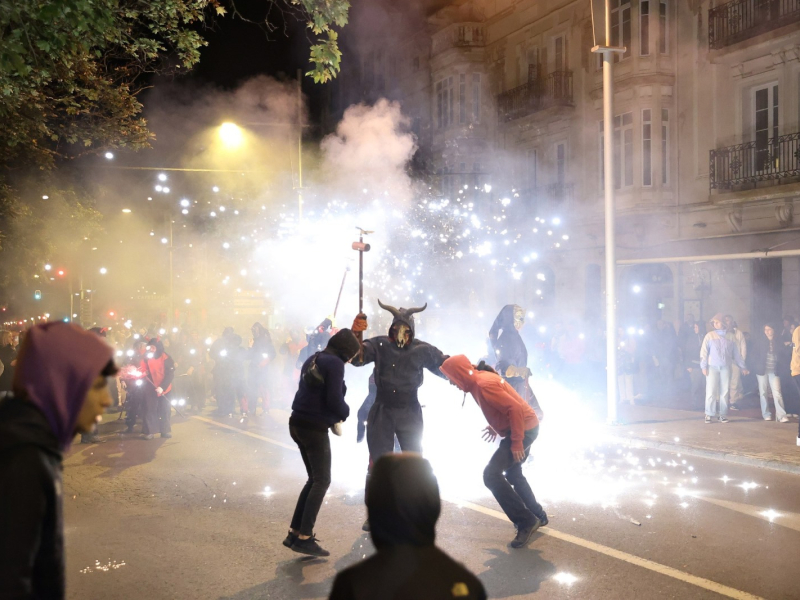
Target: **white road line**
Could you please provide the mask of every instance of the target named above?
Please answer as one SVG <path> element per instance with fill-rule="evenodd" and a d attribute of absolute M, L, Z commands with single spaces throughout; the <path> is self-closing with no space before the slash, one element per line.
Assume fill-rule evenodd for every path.
<path fill-rule="evenodd" d="M 736 600 L 765 600 L 758 596 L 700 577 L 616 549 L 547 527 L 543 527 L 539 531 L 546 535 L 649 570 L 696 586 Z M 294 446 L 203 417 L 193 416 L 192 418 L 234 431 L 241 434 L 257 439 L 297 452 L 299 450 Z M 508 521 L 506 515 L 499 511 L 456 498 L 442 498 L 448 502 L 501 520 Z"/>
<path fill-rule="evenodd" d="M 750 516 L 769 522 L 776 525 L 792 529 L 796 531 L 800 531 L 800 514 L 790 512 L 786 511 L 774 510 L 774 514 L 768 512 L 766 508 L 709 497 L 698 494 L 689 496 L 706 502 Z"/>

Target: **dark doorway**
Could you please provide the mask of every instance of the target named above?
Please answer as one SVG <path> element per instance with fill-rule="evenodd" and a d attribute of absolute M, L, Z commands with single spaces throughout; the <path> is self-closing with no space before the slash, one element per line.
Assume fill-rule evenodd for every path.
<path fill-rule="evenodd" d="M 753 259 L 752 275 L 751 318 L 750 333 L 760 332 L 765 324 L 771 322 L 780 330 L 782 319 L 782 259 L 778 258 Z"/>

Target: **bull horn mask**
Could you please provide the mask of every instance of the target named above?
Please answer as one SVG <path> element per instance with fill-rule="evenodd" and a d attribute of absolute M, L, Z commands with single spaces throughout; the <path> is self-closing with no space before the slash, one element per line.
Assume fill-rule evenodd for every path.
<path fill-rule="evenodd" d="M 398 309 L 392 306 L 384 304 L 378 299 L 378 303 L 381 308 L 388 311 L 396 318 L 404 316 L 404 317 L 409 318 L 415 314 L 424 311 L 427 307 L 427 303 L 422 307 L 413 308 L 407 309 Z"/>

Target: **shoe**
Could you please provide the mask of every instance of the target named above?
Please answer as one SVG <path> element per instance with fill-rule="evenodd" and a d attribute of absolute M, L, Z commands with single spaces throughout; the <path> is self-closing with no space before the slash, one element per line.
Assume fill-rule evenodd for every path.
<path fill-rule="evenodd" d="M 133 426 L 129 426 L 125 429 L 124 433 L 126 434 L 130 434 L 134 433 L 134 428 Z"/>
<path fill-rule="evenodd" d="M 141 437 L 141 439 L 146 440 L 151 440 L 155 438 L 154 434 L 143 434 Z"/>
<path fill-rule="evenodd" d="M 287 534 L 287 537 L 282 541 L 283 546 L 288 547 L 286 548 L 291 548 L 292 545 L 297 538 L 297 535 L 293 533 L 290 529 Z"/>
<path fill-rule="evenodd" d="M 89 435 L 85 436 L 81 436 L 81 444 L 90 444 L 103 443 L 105 440 L 100 439 L 97 435 Z"/>
<path fill-rule="evenodd" d="M 797 439 L 797 446 L 800 447 L 800 435 Z"/>
<path fill-rule="evenodd" d="M 517 529 L 517 534 L 514 540 L 510 544 L 512 548 L 521 548 L 526 546 L 530 541 L 530 539 L 535 531 L 540 527 L 540 520 L 534 517 L 534 523 L 522 526 Z"/>
<path fill-rule="evenodd" d="M 708 424 L 712 423 L 712 417 L 708 415 L 705 415 L 705 423 Z"/>
<path fill-rule="evenodd" d="M 540 523 L 540 527 L 543 527 L 548 525 L 549 524 L 549 520 L 547 516 L 545 515 L 542 517 L 536 517 L 539 519 Z"/>
<path fill-rule="evenodd" d="M 172 434 L 170 433 L 161 433 L 160 436 L 161 438 L 168 439 L 172 438 Z"/>
<path fill-rule="evenodd" d="M 719 422 L 722 423 L 728 423 L 729 421 L 727 417 L 720 416 L 719 418 Z"/>
<path fill-rule="evenodd" d="M 318 541 L 313 535 L 312 537 L 305 539 L 296 538 L 290 547 L 291 550 L 303 554 L 320 557 L 326 557 L 330 555 L 328 551 L 319 546 Z"/>
<path fill-rule="evenodd" d="M 369 519 L 366 519 L 362 525 L 362 531 L 369 532 L 370 532 L 370 526 Z"/>
<path fill-rule="evenodd" d="M 729 407 L 729 410 L 738 411 L 741 409 L 735 404 L 731 404 Z"/>
<path fill-rule="evenodd" d="M 781 418 L 779 422 L 782 423 L 789 423 L 790 421 L 789 417 L 787 416 L 785 416 Z"/>
<path fill-rule="evenodd" d="M 772 416 L 767 416 L 769 417 L 763 417 L 765 421 L 770 421 L 772 420 Z"/>

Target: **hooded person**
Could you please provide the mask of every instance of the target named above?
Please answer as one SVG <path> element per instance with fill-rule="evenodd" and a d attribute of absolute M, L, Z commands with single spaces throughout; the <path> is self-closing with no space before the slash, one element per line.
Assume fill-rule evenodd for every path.
<path fill-rule="evenodd" d="M 498 373 L 480 363 L 476 368 L 465 355 L 455 355 L 444 361 L 441 370 L 451 383 L 464 392 L 471 394 L 483 413 L 489 425 L 484 431 L 484 439 L 492 443 L 499 435 L 502 439 L 499 446 L 483 473 L 484 481 L 507 516 L 516 527 L 518 533 L 510 546 L 520 548 L 528 544 L 532 535 L 540 526 L 548 524 L 548 518 L 543 508 L 536 499 L 522 471 L 522 464 L 527 460 L 533 443 L 539 435 L 539 421 L 534 411 Z"/>
<path fill-rule="evenodd" d="M 399 309 L 384 304 L 378 299 L 378 304 L 394 316 L 387 335 L 374 337 L 363 342 L 363 351 L 352 363 L 357 366 L 373 363 L 376 389 L 375 401 L 366 419 L 367 427 L 366 435 L 371 465 L 381 456 L 394 450 L 395 435 L 402 451 L 422 453 L 423 416 L 417 392 L 423 382 L 425 369 L 440 377 L 444 377 L 439 369 L 445 358 L 444 354 L 437 348 L 416 338 L 414 314 L 424 311 L 428 304 L 420 308 Z M 366 330 L 366 316 L 362 314 L 357 315 L 352 329 L 357 332 Z M 368 531 L 368 523 L 364 523 L 364 529 Z"/>
<path fill-rule="evenodd" d="M 62 503 L 62 455 L 77 433 L 90 431 L 102 413 L 112 402 L 106 378 L 117 373 L 113 361 L 113 349 L 97 336 L 71 324 L 56 322 L 33 327 L 22 344 L 13 385 L 13 394 L 0 402 L 0 596 L 11 598 L 65 599 Z"/>
<path fill-rule="evenodd" d="M 724 314 L 718 313 L 711 319 L 712 331 L 708 332 L 701 343 L 700 356 L 700 366 L 706 381 L 705 423 L 710 424 L 716 413 L 718 404 L 719 410 L 719 423 L 727 423 L 730 375 L 732 366 L 735 363 L 744 375 L 749 374 L 743 357 L 736 341 L 729 333 L 726 327 Z"/>
<path fill-rule="evenodd" d="M 351 361 L 360 351 L 359 341 L 351 330 L 346 328 L 337 332 L 328 342 L 325 349 L 310 356 L 302 366 L 298 389 L 293 402 L 289 425 L 290 435 L 298 447 L 308 476 L 307 481 L 299 496 L 284 545 L 296 552 L 313 556 L 328 556 L 329 552 L 320 547 L 314 535 L 315 523 L 331 480 L 331 449 L 328 430 L 347 419 L 351 411 L 344 398 L 347 390 L 344 380 L 345 364 Z"/>
<path fill-rule="evenodd" d="M 297 368 L 301 367 L 309 357 L 315 353 L 323 350 L 332 336 L 333 318 L 327 317 L 317 326 L 307 333 L 307 344 L 300 352 L 296 364 Z"/>
<path fill-rule="evenodd" d="M 372 525 L 371 536 L 377 551 L 374 555 L 342 571 L 336 577 L 328 600 L 442 600 L 456 598 L 471 600 L 481 600 L 487 597 L 483 586 L 477 577 L 438 548 L 435 544 L 436 526 L 441 510 L 438 483 L 427 460 L 414 452 L 382 456 L 374 465 L 366 499 L 369 520 Z"/>
<path fill-rule="evenodd" d="M 172 438 L 170 424 L 171 408 L 168 398 L 174 378 L 175 365 L 173 359 L 165 352 L 163 344 L 159 338 L 152 338 L 148 343 L 147 352 L 141 360 L 139 370 L 143 375 L 143 383 L 141 387 L 143 415 L 142 413 L 143 426 L 142 430 L 144 439 L 153 439 L 155 433 L 159 432 L 162 438 Z"/>

